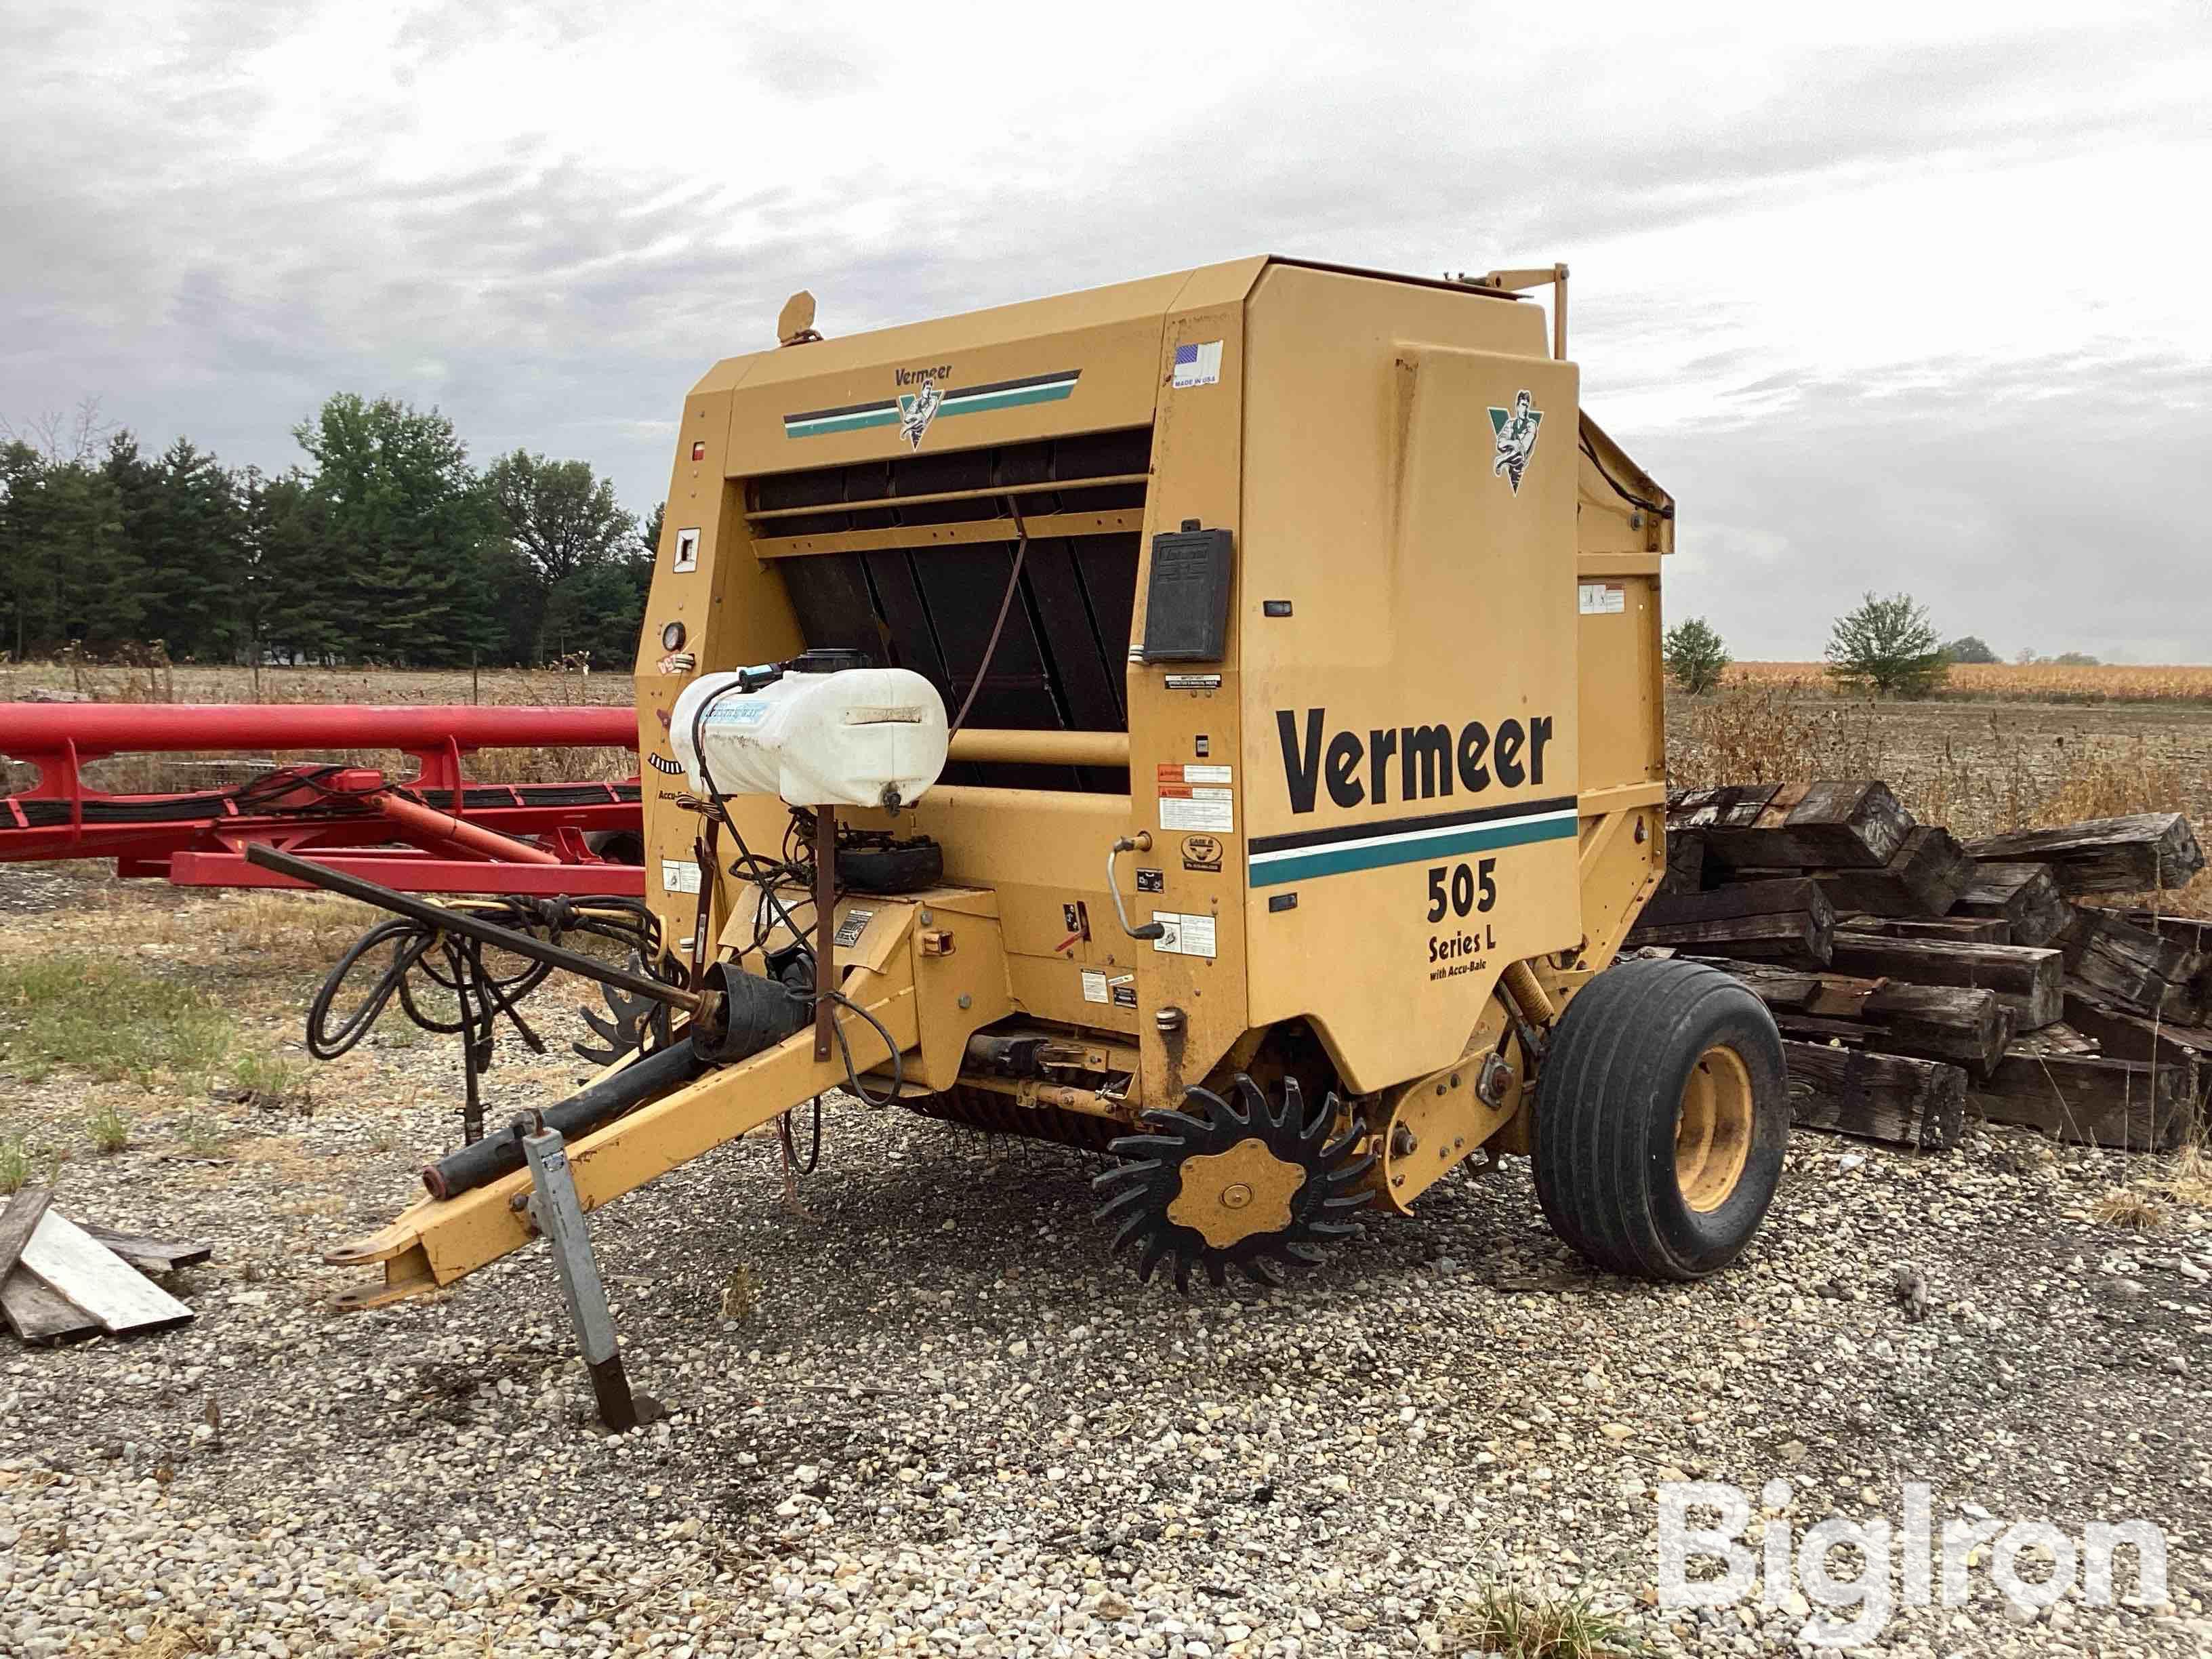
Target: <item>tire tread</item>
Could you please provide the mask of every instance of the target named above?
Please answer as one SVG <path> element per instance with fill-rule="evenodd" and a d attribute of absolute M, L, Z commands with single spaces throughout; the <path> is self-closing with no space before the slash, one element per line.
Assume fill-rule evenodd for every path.
<path fill-rule="evenodd" d="M 1762 1218 L 1779 1167 L 1779 1155 L 1759 1161 L 1766 1189 L 1752 1206 L 1741 1237 L 1723 1243 L 1715 1261 L 1691 1255 L 1670 1242 L 1656 1206 L 1652 1141 L 1662 1117 L 1670 1139 L 1683 1080 L 1676 1064 L 1684 1041 L 1697 1032 L 1749 1024 L 1751 1042 L 1766 1054 L 1750 1057 L 1754 1080 L 1755 1146 L 1787 1136 L 1787 1095 L 1778 1086 L 1757 1089 L 1762 1071 L 1780 1083 L 1783 1052 L 1770 1013 L 1741 983 L 1717 969 L 1664 957 L 1625 962 L 1603 971 L 1581 990 L 1555 1024 L 1535 1099 L 1534 1165 L 1539 1202 L 1553 1232 L 1598 1267 L 1632 1277 L 1675 1281 L 1702 1278 L 1738 1254 Z"/>

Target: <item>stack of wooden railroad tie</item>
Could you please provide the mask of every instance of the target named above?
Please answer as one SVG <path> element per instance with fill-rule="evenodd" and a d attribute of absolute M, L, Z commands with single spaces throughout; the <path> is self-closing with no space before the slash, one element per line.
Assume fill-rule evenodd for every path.
<path fill-rule="evenodd" d="M 2212 1062 L 2212 923 L 2076 902 L 2185 886 L 2205 862 L 2188 821 L 2176 813 L 2098 819 L 1961 845 L 1941 827 L 1917 824 L 1881 781 L 1856 781 L 1698 789 L 1669 798 L 1668 877 L 1627 941 L 1627 949 L 1703 960 L 1743 980 L 1770 1007 L 1784 1035 L 1796 1122 L 1931 1151 L 1954 1146 L 1969 1109 L 1994 1122 L 2030 1125 L 2068 1140 L 2148 1151 L 2178 1146 L 2201 1119 Z"/>

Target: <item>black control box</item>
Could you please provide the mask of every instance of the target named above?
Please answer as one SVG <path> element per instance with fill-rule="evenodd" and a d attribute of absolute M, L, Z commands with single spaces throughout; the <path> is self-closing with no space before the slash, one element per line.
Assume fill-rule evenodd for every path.
<path fill-rule="evenodd" d="M 1220 661 L 1224 653 L 1231 574 L 1232 532 L 1226 529 L 1203 529 L 1188 521 L 1182 530 L 1158 533 L 1153 538 L 1141 659 L 1146 663 Z"/>

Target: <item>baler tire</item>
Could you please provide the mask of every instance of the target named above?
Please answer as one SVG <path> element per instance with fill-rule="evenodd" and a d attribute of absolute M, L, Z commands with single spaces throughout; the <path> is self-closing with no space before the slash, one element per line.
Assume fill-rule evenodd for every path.
<path fill-rule="evenodd" d="M 1597 1267 L 1625 1275 L 1670 1282 L 1702 1279 L 1735 1260 L 1764 1219 L 1779 1180 L 1791 1122 L 1782 1042 L 1770 1012 L 1743 984 L 1717 969 L 1671 959 L 1638 959 L 1606 969 L 1579 991 L 1554 1025 L 1536 1089 L 1534 1174 L 1540 1204 L 1554 1233 Z"/>

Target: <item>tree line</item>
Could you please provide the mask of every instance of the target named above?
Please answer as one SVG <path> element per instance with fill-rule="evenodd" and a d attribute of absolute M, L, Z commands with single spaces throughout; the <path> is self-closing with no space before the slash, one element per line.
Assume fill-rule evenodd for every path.
<path fill-rule="evenodd" d="M 1904 592 L 1882 598 L 1869 591 L 1858 606 L 1835 620 L 1825 652 L 1827 674 L 1841 686 L 1877 695 L 1922 697 L 1942 687 L 1954 665 L 1995 665 L 2002 660 L 1980 636 L 1967 635 L 1942 641 L 1924 608 Z M 1733 660 L 1721 635 L 1701 617 L 1691 617 L 1666 631 L 1662 641 L 1663 659 L 1670 678 L 1684 691 L 1700 696 L 1719 686 Z M 2087 653 L 2070 651 L 2047 657 L 2025 648 L 2014 659 L 2020 664 L 2048 663 L 2062 666 L 2096 666 L 2100 659 Z"/>
<path fill-rule="evenodd" d="M 159 641 L 172 661 L 364 664 L 414 667 L 535 664 L 587 651 L 594 663 L 627 665 L 635 654 L 663 512 L 657 507 L 641 525 L 587 463 L 514 451 L 478 471 L 449 417 L 393 399 L 338 393 L 293 431 L 307 459 L 279 474 L 228 467 L 185 437 L 150 455 L 130 431 L 103 428 L 94 404 L 21 432 L 0 424 L 0 644 L 19 661 L 72 646 L 99 655 Z"/>

